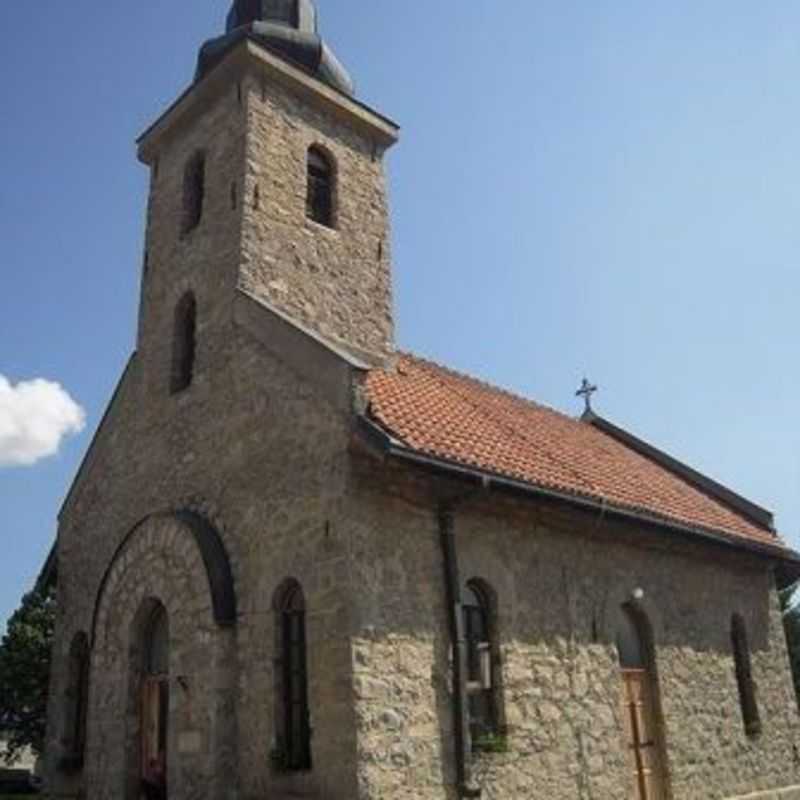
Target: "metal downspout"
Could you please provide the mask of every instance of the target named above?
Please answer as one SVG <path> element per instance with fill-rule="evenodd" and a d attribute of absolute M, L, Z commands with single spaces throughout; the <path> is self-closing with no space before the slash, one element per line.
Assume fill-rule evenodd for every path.
<path fill-rule="evenodd" d="M 471 770 L 469 721 L 467 712 L 468 702 L 466 679 L 466 644 L 462 608 L 462 596 L 454 527 L 454 514 L 452 505 L 443 502 L 439 508 L 439 526 L 443 557 L 450 635 L 453 648 L 453 716 L 457 787 L 460 798 L 481 798 L 482 790 L 473 784 Z"/>

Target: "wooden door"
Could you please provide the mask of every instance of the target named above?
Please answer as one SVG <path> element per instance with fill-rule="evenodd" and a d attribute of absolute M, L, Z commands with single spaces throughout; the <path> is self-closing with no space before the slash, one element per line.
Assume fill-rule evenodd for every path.
<path fill-rule="evenodd" d="M 168 730 L 169 685 L 167 680 L 159 677 L 146 677 L 142 684 L 141 707 L 141 779 L 166 784 L 166 765 Z"/>
<path fill-rule="evenodd" d="M 663 765 L 661 755 L 654 700 L 652 692 L 650 675 L 646 669 L 622 669 L 624 688 L 623 696 L 626 744 L 629 751 L 631 775 L 629 798 L 633 800 L 665 800 Z"/>

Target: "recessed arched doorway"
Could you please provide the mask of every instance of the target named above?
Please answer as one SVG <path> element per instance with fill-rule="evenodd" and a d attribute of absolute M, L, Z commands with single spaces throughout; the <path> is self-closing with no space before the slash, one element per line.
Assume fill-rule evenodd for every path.
<path fill-rule="evenodd" d="M 626 606 L 622 610 L 617 636 L 617 646 L 623 683 L 623 703 L 622 714 L 631 775 L 625 796 L 631 800 L 667 800 L 668 796 L 665 753 L 660 725 L 660 706 L 658 694 L 658 683 L 647 621 L 641 612 Z"/>
<path fill-rule="evenodd" d="M 234 629 L 237 619 L 236 595 L 230 563 L 219 532 L 206 520 L 188 511 L 149 515 L 134 527 L 119 546 L 108 566 L 98 591 L 92 628 L 93 702 L 90 712 L 86 780 L 93 797 L 135 800 L 146 798 L 143 780 L 156 767 L 155 797 L 226 798 L 236 792 L 239 753 L 236 749 L 238 722 L 236 643 Z"/>
<path fill-rule="evenodd" d="M 147 619 L 144 631 L 143 654 L 144 659 L 140 693 L 140 762 L 141 796 L 144 800 L 167 800 L 167 757 L 168 753 L 170 689 L 169 672 L 169 623 L 166 609 L 159 603 L 154 603 Z"/>

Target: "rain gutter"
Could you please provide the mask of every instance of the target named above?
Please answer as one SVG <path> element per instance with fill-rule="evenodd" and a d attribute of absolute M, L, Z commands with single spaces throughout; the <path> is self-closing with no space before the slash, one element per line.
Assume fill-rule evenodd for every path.
<path fill-rule="evenodd" d="M 512 494 L 535 498 L 599 514 L 604 517 L 648 527 L 671 531 L 691 541 L 701 540 L 710 544 L 740 551 L 745 551 L 772 559 L 776 564 L 779 586 L 783 588 L 800 580 L 800 554 L 782 546 L 737 539 L 706 529 L 685 524 L 642 511 L 627 509 L 597 499 L 575 495 L 534 485 L 416 451 L 393 438 L 369 419 L 359 416 L 359 429 L 384 455 L 429 471 L 480 484 L 487 491 L 495 489 Z"/>

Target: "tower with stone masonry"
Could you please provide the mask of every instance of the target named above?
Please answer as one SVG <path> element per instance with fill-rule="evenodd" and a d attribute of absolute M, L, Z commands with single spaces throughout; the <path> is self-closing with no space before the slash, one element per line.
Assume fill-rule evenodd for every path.
<path fill-rule="evenodd" d="M 144 752 L 164 753 L 171 797 L 223 800 L 293 796 L 348 800 L 356 795 L 356 738 L 351 686 L 349 575 L 342 567 L 342 520 L 356 379 L 392 354 L 393 338 L 389 229 L 384 154 L 398 139 L 398 127 L 354 98 L 353 81 L 318 33 L 316 8 L 310 0 L 235 0 L 223 34 L 202 46 L 193 83 L 138 140 L 139 157 L 151 172 L 136 347 L 58 517 L 59 606 L 48 725 L 47 784 L 55 796 L 140 799 Z M 274 694 L 280 671 L 272 653 L 280 591 L 295 580 L 309 609 L 308 703 L 315 769 L 286 774 L 278 767 L 286 716 Z M 140 654 L 149 648 L 148 625 L 157 609 L 168 622 L 167 676 L 146 673 Z M 91 658 L 84 736 L 75 732 L 73 651 Z M 144 711 L 142 688 L 165 685 L 169 703 Z"/>
<path fill-rule="evenodd" d="M 384 154 L 397 138 L 397 126 L 353 98 L 353 81 L 318 34 L 316 9 L 310 0 L 236 0 L 228 17 L 227 33 L 201 47 L 195 85 L 139 139 L 139 156 L 152 170 L 138 350 L 162 381 L 173 355 L 162 347 L 180 299 L 191 292 L 197 303 L 197 325 L 209 347 L 230 316 L 236 290 L 242 290 L 302 326 L 372 363 L 391 353 L 393 340 L 390 234 Z M 328 197 L 321 216 L 312 209 L 314 176 L 322 169 Z M 202 376 L 204 356 L 197 352 L 198 377 Z"/>

